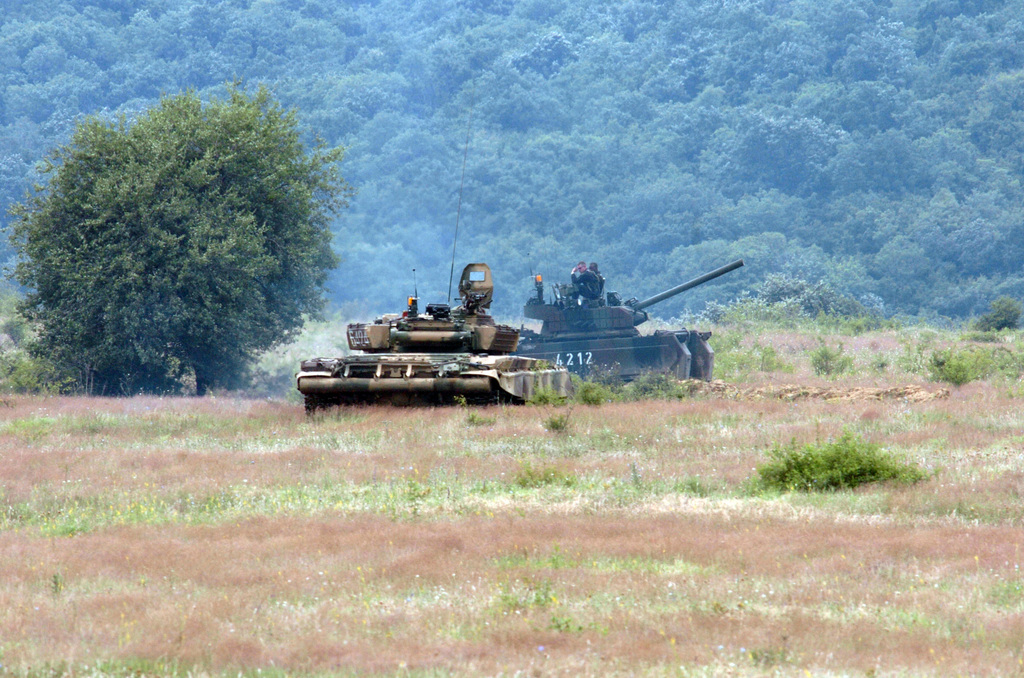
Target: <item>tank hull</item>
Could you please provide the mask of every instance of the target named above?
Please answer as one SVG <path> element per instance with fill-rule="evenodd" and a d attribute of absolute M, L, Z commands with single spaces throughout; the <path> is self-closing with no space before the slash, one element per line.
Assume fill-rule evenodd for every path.
<path fill-rule="evenodd" d="M 585 378 L 598 373 L 629 381 L 647 372 L 667 373 L 679 379 L 698 379 L 710 381 L 713 373 L 714 352 L 708 343 L 711 333 L 683 330 L 656 331 L 651 335 L 612 336 L 584 336 L 547 338 L 535 333 L 523 334 L 516 355 L 549 361 Z"/>
<path fill-rule="evenodd" d="M 308 412 L 327 407 L 346 404 L 372 404 L 417 405 L 450 404 L 463 401 L 478 404 L 502 402 L 519 403 L 527 401 L 540 389 L 548 389 L 564 396 L 572 395 L 573 387 L 568 372 L 527 357 L 464 354 L 396 353 L 383 355 L 355 355 L 339 358 L 320 358 L 303 362 L 296 378 L 298 390 L 303 394 Z"/>

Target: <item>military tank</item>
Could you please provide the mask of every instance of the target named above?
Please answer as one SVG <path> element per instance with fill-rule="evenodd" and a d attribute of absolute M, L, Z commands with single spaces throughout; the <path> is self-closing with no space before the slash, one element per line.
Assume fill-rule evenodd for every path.
<path fill-rule="evenodd" d="M 385 315 L 370 323 L 355 323 L 347 326 L 347 340 L 351 350 L 361 352 L 334 358 L 318 358 L 302 361 L 296 379 L 298 391 L 304 395 L 307 412 L 342 404 L 380 403 L 397 405 L 506 402 L 523 403 L 543 387 L 566 397 L 574 392 L 568 371 L 540 359 L 511 354 L 517 349 L 519 331 L 512 327 L 496 324 L 488 312 L 493 293 L 491 271 L 485 263 L 466 265 L 459 283 L 461 305 L 453 309 L 447 304 L 428 304 L 424 313 L 420 314 L 416 295 L 409 297 L 407 310 L 400 314 Z"/>
<path fill-rule="evenodd" d="M 596 271 L 588 270 L 573 275 L 574 282 L 553 284 L 551 298 L 546 301 L 544 283 L 541 275 L 534 276 L 535 291 L 524 306 L 523 313 L 526 318 L 543 321 L 540 332 L 522 329 L 517 355 L 544 360 L 585 377 L 597 372 L 628 382 L 646 372 L 666 373 L 680 379 L 698 379 L 711 381 L 715 354 L 708 343 L 712 332 L 685 329 L 657 331 L 643 336 L 637 328 L 649 319 L 647 308 L 743 266 L 742 258 L 642 301 L 632 298 L 624 301 L 617 292 L 604 292 L 604 280 Z"/>

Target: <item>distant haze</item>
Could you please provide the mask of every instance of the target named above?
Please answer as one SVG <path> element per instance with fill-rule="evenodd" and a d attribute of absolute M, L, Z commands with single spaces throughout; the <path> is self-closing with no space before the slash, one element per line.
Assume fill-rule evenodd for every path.
<path fill-rule="evenodd" d="M 663 317 L 701 309 L 707 300 L 729 301 L 773 272 L 828 283 L 845 296 L 880 300 L 886 312 L 962 317 L 982 312 L 997 295 L 1024 298 L 1024 186 L 1024 33 L 1017 3 L 844 0 L 717 2 L 534 0 L 208 3 L 203 1 L 75 0 L 59 3 L 7 2 L 0 20 L 0 208 L 19 201 L 36 177 L 32 169 L 52 146 L 66 141 L 80 115 L 138 111 L 181 89 L 220 93 L 228 80 L 268 85 L 285 105 L 295 107 L 308 133 L 349 148 L 341 172 L 360 191 L 333 227 L 342 264 L 330 280 L 334 304 L 381 310 L 402 306 L 416 276 L 421 299 L 442 302 L 447 293 L 466 139 L 469 143 L 455 266 L 482 259 L 495 270 L 495 312 L 512 316 L 532 292 L 531 272 L 562 281 L 576 260 L 599 261 L 610 289 L 642 299 L 742 256 L 747 267 L 651 309 Z"/>

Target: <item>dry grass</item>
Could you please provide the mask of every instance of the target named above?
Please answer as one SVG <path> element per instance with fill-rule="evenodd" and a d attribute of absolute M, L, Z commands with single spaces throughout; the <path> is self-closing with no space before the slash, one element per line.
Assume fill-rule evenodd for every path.
<path fill-rule="evenodd" d="M 1024 408 L 1000 382 L 975 382 L 931 402 L 744 399 L 709 394 L 686 400 L 551 408 L 422 409 L 356 408 L 308 420 L 297 405 L 236 399 L 167 399 L 7 398 L 0 408 L 0 663 L 12 675 L 269 674 L 340 675 L 1006 675 L 1023 672 L 1024 582 L 1020 569 L 1024 522 Z M 825 441 L 846 430 L 907 456 L 933 473 L 927 481 L 911 487 L 876 486 L 826 495 L 755 495 L 747 482 L 776 443 Z M 818 381 L 799 367 L 785 378 L 809 386 L 886 386 L 884 378 Z M 870 338 L 846 343 L 847 350 L 900 350 L 892 339 Z M 543 423 L 555 412 L 569 415 L 566 432 L 550 433 Z M 779 345 L 803 346 L 798 335 Z"/>

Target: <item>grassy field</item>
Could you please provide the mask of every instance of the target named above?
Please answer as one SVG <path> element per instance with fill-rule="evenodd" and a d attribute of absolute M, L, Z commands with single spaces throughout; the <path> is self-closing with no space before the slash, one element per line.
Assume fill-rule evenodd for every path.
<path fill-rule="evenodd" d="M 0 405 L 0 672 L 17 676 L 264 675 L 812 675 L 1024 675 L 1024 505 L 1024 403 L 1020 381 L 999 351 L 1020 354 L 1016 336 L 979 346 L 978 377 L 958 384 L 935 382 L 936 355 L 964 342 L 942 333 L 895 331 L 843 335 L 777 331 L 755 337 L 737 330 L 718 333 L 718 374 L 730 382 L 686 397 L 587 405 L 428 409 L 354 408 L 307 419 L 297 402 L 220 397 L 189 399 L 6 396 Z M 828 493 L 766 492 L 754 482 L 771 449 L 833 440 L 851 433 L 927 471 L 927 479 L 912 485 L 877 484 Z M 895 385 L 933 396 L 919 401 L 884 389 Z M 833 372 L 818 369 L 832 351 Z"/>

